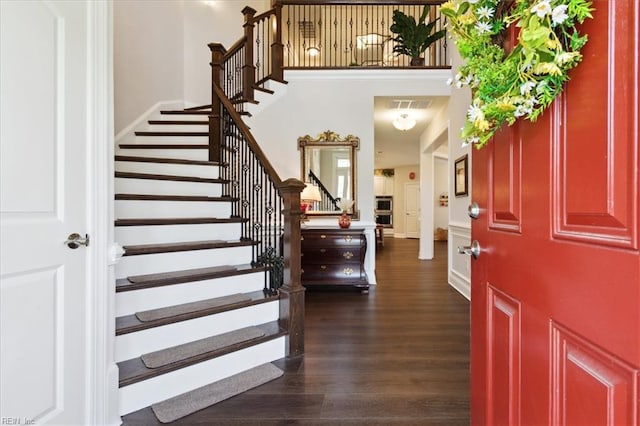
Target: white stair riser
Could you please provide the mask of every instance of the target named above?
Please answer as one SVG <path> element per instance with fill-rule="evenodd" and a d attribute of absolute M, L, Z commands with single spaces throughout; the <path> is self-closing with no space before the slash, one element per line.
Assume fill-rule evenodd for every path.
<path fill-rule="evenodd" d="M 207 149 L 142 149 L 132 148 L 122 149 L 118 147 L 116 150 L 116 155 L 133 156 L 160 158 L 169 158 L 190 160 L 203 161 L 208 161 L 209 155 Z"/>
<path fill-rule="evenodd" d="M 229 218 L 231 213 L 231 205 L 229 202 L 195 201 L 171 201 L 149 200 L 116 200 L 115 205 L 115 214 L 117 219 L 132 218 L 187 218 L 204 217 Z"/>
<path fill-rule="evenodd" d="M 134 314 L 141 311 L 192 302 L 239 293 L 246 293 L 263 290 L 265 281 L 265 272 L 255 272 L 255 273 L 231 276 L 199 281 L 195 281 L 184 283 L 116 293 L 116 317 Z"/>
<path fill-rule="evenodd" d="M 149 120 L 154 120 L 175 121 L 179 120 L 182 121 L 197 121 L 208 120 L 208 115 L 202 114 L 163 114 L 157 113 L 159 114 L 154 114 L 149 117 Z"/>
<path fill-rule="evenodd" d="M 134 143 L 151 144 L 184 144 L 188 145 L 193 144 L 208 144 L 208 136 L 158 136 L 154 135 L 148 136 L 136 136 Z"/>
<path fill-rule="evenodd" d="M 186 181 L 175 181 L 146 179 L 124 178 L 115 178 L 115 193 L 134 194 L 163 195 L 192 195 L 221 196 L 222 185 L 218 183 L 190 182 Z"/>
<path fill-rule="evenodd" d="M 174 124 L 148 124 L 145 129 L 138 129 L 144 131 L 167 132 L 173 132 L 177 131 L 182 132 L 208 132 L 209 128 L 208 124 L 190 124 L 186 125 Z M 180 118 L 176 118 L 176 120 L 164 120 L 167 121 L 197 121 L 208 120 L 206 116 L 202 116 L 199 120 L 184 120 Z"/>
<path fill-rule="evenodd" d="M 124 256 L 116 266 L 116 278 L 124 278 L 128 276 L 155 273 L 168 272 L 178 270 L 226 265 L 237 265 L 250 263 L 252 256 L 252 246 L 236 247 L 164 253 L 129 256 Z"/>
<path fill-rule="evenodd" d="M 241 223 L 214 223 L 212 224 L 195 224 L 173 225 L 135 226 L 121 226 L 115 227 L 115 241 L 121 245 L 154 244 L 169 243 L 187 241 L 210 240 L 236 240 L 240 237 Z"/>
<path fill-rule="evenodd" d="M 279 304 L 276 300 L 272 302 L 265 303 L 228 311 L 217 314 L 169 324 L 122 335 L 116 336 L 116 347 L 115 356 L 116 362 L 136 358 L 143 354 L 175 346 L 249 326 L 255 325 L 278 320 Z"/>
<path fill-rule="evenodd" d="M 191 165 L 183 164 L 161 163 L 126 161 L 116 161 L 115 166 L 115 171 L 169 175 L 188 176 L 208 178 L 219 178 L 219 167 L 211 165 Z"/>
<path fill-rule="evenodd" d="M 120 415 L 124 415 L 208 384 L 226 378 L 262 364 L 276 360 L 284 357 L 284 337 L 273 340 L 197 364 L 124 387 L 119 390 L 120 408 Z"/>

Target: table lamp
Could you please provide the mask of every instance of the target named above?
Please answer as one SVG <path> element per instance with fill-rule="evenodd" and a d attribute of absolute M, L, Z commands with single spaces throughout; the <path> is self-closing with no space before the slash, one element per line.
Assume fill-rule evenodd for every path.
<path fill-rule="evenodd" d="M 301 200 L 301 211 L 302 209 L 301 221 L 307 220 L 306 213 L 307 211 L 312 209 L 313 203 L 321 201 L 321 196 L 318 187 L 310 183 L 305 183 L 306 185 L 302 192 L 300 196 Z"/>

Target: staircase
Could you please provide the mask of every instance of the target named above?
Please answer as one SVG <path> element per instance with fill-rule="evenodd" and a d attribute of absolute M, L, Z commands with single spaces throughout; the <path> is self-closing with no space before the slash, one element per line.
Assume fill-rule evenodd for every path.
<path fill-rule="evenodd" d="M 115 240 L 125 248 L 125 254 L 116 267 L 116 359 L 119 369 L 120 414 L 124 415 L 151 406 L 161 421 L 172 421 L 171 415 L 163 420 L 158 411 L 174 397 L 178 407 L 187 406 L 184 401 L 218 384 L 212 392 L 229 396 L 247 389 L 234 386 L 234 377 L 244 381 L 243 374 L 287 355 L 286 341 L 287 331 L 281 325 L 278 291 L 270 291 L 268 268 L 255 264 L 253 251 L 258 241 L 241 237 L 246 218 L 232 216 L 232 203 L 239 201 L 222 189 L 230 182 L 221 178 L 225 166 L 208 160 L 208 110 L 170 110 L 150 119 L 146 130 L 136 132 L 133 143 L 121 144 L 117 149 L 115 173 Z M 217 400 L 204 398 L 201 408 Z M 262 383 L 259 378 L 251 387 Z M 271 381 L 277 372 L 266 378 Z"/>

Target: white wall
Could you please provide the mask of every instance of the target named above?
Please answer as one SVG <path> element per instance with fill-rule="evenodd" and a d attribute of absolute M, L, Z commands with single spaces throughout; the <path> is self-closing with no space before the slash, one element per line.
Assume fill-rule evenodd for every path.
<path fill-rule="evenodd" d="M 439 228 L 448 229 L 449 216 L 448 213 L 448 206 L 440 206 L 439 198 L 441 194 L 448 193 L 448 161 L 447 157 L 436 154 L 434 157 L 434 229 Z"/>
<path fill-rule="evenodd" d="M 420 232 L 420 242 L 419 259 L 427 260 L 433 259 L 434 253 L 433 239 L 434 237 L 434 211 L 435 205 L 434 178 L 435 174 L 434 151 L 438 150 L 440 146 L 446 143 L 448 130 L 448 109 L 446 105 L 434 117 L 429 126 L 421 136 L 420 141 L 420 168 L 421 200 L 422 206 L 420 214 L 421 227 Z"/>
<path fill-rule="evenodd" d="M 114 67 L 114 124 L 116 134 L 155 104 L 161 101 L 183 100 L 183 30 L 184 24 L 182 2 L 155 0 L 135 1 L 113 1 Z"/>
<path fill-rule="evenodd" d="M 471 159 L 472 151 L 471 147 L 462 147 L 462 141 L 459 135 L 464 123 L 467 110 L 470 104 L 470 90 L 466 89 L 452 89 L 448 113 L 450 126 L 449 139 L 449 176 L 453 176 L 455 160 L 466 154 L 469 155 L 469 195 L 461 197 L 455 197 L 453 178 L 449 181 L 449 283 L 466 297 L 470 299 L 470 256 L 457 254 L 457 247 L 463 245 L 469 245 L 471 238 L 471 223 L 467 213 L 468 206 L 471 202 L 472 176 L 472 163 Z M 462 61 L 453 43 L 451 43 L 452 68 L 454 75 Z"/>
<path fill-rule="evenodd" d="M 211 55 L 208 44 L 213 42 L 220 43 L 227 49 L 243 36 L 244 15 L 240 11 L 246 6 L 253 8 L 259 14 L 270 9 L 270 0 L 215 0 L 207 2 L 195 0 L 185 0 L 184 5 L 184 99 L 196 105 L 209 104 L 211 100 L 210 81 L 211 77 L 209 64 L 211 59 Z"/>
<path fill-rule="evenodd" d="M 114 42 L 115 130 L 116 134 L 133 122 L 152 106 L 162 101 L 182 101 L 190 105 L 210 104 L 210 64 L 211 56 L 208 44 L 213 42 L 222 43 L 227 49 L 243 35 L 244 16 L 240 11 L 247 5 L 262 13 L 270 8 L 270 0 L 214 0 L 206 2 L 199 0 L 127 0 L 113 2 L 114 16 Z"/>
<path fill-rule="evenodd" d="M 359 137 L 361 142 L 357 157 L 357 205 L 363 220 L 374 221 L 373 175 L 374 145 L 373 105 L 375 96 L 447 96 L 451 90 L 445 83 L 450 74 L 448 70 L 349 70 L 341 71 L 286 71 L 284 76 L 288 83 L 286 96 L 277 101 L 250 121 L 251 130 L 282 178 L 293 177 L 300 178 L 300 157 L 297 148 L 297 138 L 308 134 L 314 136 L 328 129 L 343 136 L 351 134 Z"/>

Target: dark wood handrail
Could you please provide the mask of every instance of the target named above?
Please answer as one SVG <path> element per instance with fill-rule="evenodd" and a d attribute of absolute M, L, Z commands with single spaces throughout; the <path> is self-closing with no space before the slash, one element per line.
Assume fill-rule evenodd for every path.
<path fill-rule="evenodd" d="M 281 184 L 282 180 L 264 153 L 237 111 L 235 110 L 233 105 L 219 86 L 214 84 L 212 89 L 215 94 L 229 114 L 247 142 L 248 145 L 257 157 L 273 182 L 277 186 Z"/>
<path fill-rule="evenodd" d="M 302 181 L 293 178 L 282 181 L 275 169 L 264 153 L 237 111 L 220 86 L 213 80 L 212 93 L 215 97 L 211 102 L 219 104 L 240 134 L 241 140 L 253 154 L 268 177 L 275 187 L 282 200 L 282 284 L 278 287 L 279 297 L 279 320 L 280 326 L 288 331 L 286 338 L 285 349 L 287 357 L 304 354 L 304 296 L 305 290 L 301 283 L 301 241 L 300 220 L 302 212 L 300 208 L 300 194 L 305 185 Z M 273 268 L 273 264 L 266 263 Z"/>
<path fill-rule="evenodd" d="M 275 15 L 276 11 L 275 8 L 273 8 L 253 17 L 252 22 L 254 22 L 254 23 L 269 17 L 272 15 Z"/>
<path fill-rule="evenodd" d="M 223 59 L 226 59 L 232 56 L 244 46 L 247 40 L 245 35 L 237 41 L 228 49 L 225 49 L 225 53 L 224 54 Z"/>

